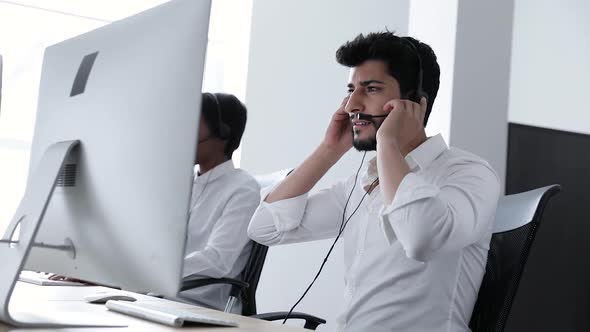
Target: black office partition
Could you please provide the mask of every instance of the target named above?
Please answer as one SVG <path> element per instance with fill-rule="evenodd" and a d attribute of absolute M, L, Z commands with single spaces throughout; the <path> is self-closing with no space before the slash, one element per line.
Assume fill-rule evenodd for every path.
<path fill-rule="evenodd" d="M 505 331 L 590 331 L 590 135 L 542 128 L 510 123 L 509 130 L 506 182 L 506 193 L 511 194 L 555 183 L 562 185 L 562 192 L 551 200 L 530 255 Z"/>

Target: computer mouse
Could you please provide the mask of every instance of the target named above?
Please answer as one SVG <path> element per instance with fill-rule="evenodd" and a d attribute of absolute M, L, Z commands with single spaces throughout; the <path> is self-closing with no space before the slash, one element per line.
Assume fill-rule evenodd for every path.
<path fill-rule="evenodd" d="M 110 300 L 130 301 L 133 302 L 137 299 L 127 293 L 110 291 L 108 292 L 100 292 L 88 295 L 83 298 L 87 302 L 97 304 L 103 304 Z"/>

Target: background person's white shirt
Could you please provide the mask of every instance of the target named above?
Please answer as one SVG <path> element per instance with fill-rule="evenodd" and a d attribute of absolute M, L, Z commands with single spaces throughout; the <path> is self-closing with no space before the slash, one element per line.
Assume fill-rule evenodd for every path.
<path fill-rule="evenodd" d="M 379 186 L 365 198 L 359 209 L 350 220 L 343 234 L 345 277 L 344 311 L 338 320 L 338 329 L 349 331 L 446 331 L 450 332 L 467 331 L 469 321 L 484 272 L 500 187 L 497 175 L 485 161 L 475 155 L 453 148 L 449 149 L 441 135 L 429 139 L 405 157 L 412 171 L 402 181 L 391 204 L 385 207 Z M 335 237 L 341 224 L 344 205 L 354 183 L 354 175 L 347 180 L 321 191 L 271 203 L 262 202 L 253 217 L 248 230 L 250 238 L 269 245 L 315 240 Z M 374 159 L 369 162 L 368 169 L 358 181 L 346 210 L 346 219 L 350 216 L 365 193 L 364 187 L 377 178 L 377 168 Z"/>
<path fill-rule="evenodd" d="M 218 278 L 225 277 L 234 278 L 238 277 L 247 262 L 251 249 L 251 242 L 247 235 L 248 223 L 260 200 L 260 188 L 255 179 L 245 171 L 235 168 L 231 159 L 199 176 L 195 175 L 191 200 L 191 205 L 186 248 L 183 277 L 196 276 Z M 179 293 L 179 299 L 222 310 L 225 308 L 231 285 L 210 285 Z"/>

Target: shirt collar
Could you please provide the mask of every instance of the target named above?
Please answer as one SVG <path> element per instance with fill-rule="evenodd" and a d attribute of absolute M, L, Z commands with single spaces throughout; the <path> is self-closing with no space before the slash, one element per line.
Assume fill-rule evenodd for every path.
<path fill-rule="evenodd" d="M 198 166 L 195 167 L 194 176 L 195 181 L 200 178 L 207 178 L 207 181 L 212 181 L 234 170 L 235 168 L 233 162 L 230 158 L 229 160 L 222 163 L 205 173 L 200 176 L 198 174 Z"/>
<path fill-rule="evenodd" d="M 448 149 L 448 146 L 441 134 L 429 138 L 416 148 L 406 155 L 405 160 L 411 171 L 415 171 L 419 169 L 425 169 L 443 152 Z M 376 156 L 367 162 L 367 170 L 361 179 L 361 183 L 364 188 L 368 188 L 378 177 L 378 171 L 377 169 Z"/>
<path fill-rule="evenodd" d="M 409 153 L 405 158 L 408 165 L 412 171 L 417 168 L 421 169 L 425 169 L 441 154 L 448 149 L 448 146 L 441 134 L 431 137 Z"/>

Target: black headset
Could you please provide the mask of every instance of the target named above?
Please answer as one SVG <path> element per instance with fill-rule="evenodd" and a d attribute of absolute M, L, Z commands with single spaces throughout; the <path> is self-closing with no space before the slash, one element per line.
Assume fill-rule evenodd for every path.
<path fill-rule="evenodd" d="M 221 106 L 219 101 L 217 97 L 214 93 L 205 93 L 210 96 L 214 102 L 216 106 L 215 111 L 217 115 L 216 118 L 217 120 L 215 125 L 214 123 L 214 130 L 219 138 L 223 140 L 228 140 L 231 136 L 231 131 L 230 126 L 223 121 L 222 116 Z"/>
<path fill-rule="evenodd" d="M 410 47 L 415 54 L 417 58 L 418 68 L 418 73 L 416 89 L 408 98 L 416 103 L 420 103 L 421 98 L 424 97 L 428 100 L 428 94 L 424 91 L 423 86 L 423 70 L 421 57 L 419 52 L 413 41 L 408 38 L 410 37 L 401 37 L 400 39 L 406 44 Z"/>

